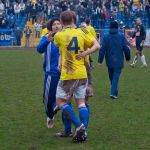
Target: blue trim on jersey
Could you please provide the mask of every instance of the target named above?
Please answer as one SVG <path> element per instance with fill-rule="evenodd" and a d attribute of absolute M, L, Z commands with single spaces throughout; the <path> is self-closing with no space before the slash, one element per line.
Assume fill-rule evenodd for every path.
<path fill-rule="evenodd" d="M 43 36 L 40 42 L 37 47 L 37 51 L 40 53 L 44 53 L 43 68 L 45 74 L 47 75 L 56 76 L 60 76 L 60 71 L 58 69 L 59 54 L 59 50 L 58 47 L 55 46 L 53 41 L 49 42 L 47 41 L 47 37 L 45 36 Z"/>

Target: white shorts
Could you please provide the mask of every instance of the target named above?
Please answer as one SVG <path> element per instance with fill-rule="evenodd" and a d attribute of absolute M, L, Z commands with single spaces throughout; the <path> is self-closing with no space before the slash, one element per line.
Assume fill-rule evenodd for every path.
<path fill-rule="evenodd" d="M 56 97 L 61 99 L 70 100 L 72 97 L 73 95 L 75 99 L 85 99 L 86 92 L 87 86 L 87 79 L 80 79 L 78 80 L 60 80 L 58 84 L 56 93 Z"/>

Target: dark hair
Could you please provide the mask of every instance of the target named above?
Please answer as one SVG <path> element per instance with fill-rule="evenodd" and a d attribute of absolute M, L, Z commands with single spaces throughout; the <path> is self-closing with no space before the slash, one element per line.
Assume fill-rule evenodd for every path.
<path fill-rule="evenodd" d="M 70 25 L 73 21 L 73 15 L 72 11 L 65 11 L 61 13 L 60 18 L 63 24 Z"/>
<path fill-rule="evenodd" d="M 90 18 L 86 18 L 86 24 L 89 25 L 90 23 Z"/>
<path fill-rule="evenodd" d="M 47 22 L 47 29 L 50 31 L 52 31 L 52 27 L 54 22 L 57 21 L 61 22 L 60 21 L 60 19 L 58 18 L 54 18 L 50 20 Z"/>
<path fill-rule="evenodd" d="M 116 21 L 111 21 L 110 24 L 110 29 L 118 29 L 119 25 L 118 27 L 118 22 Z"/>

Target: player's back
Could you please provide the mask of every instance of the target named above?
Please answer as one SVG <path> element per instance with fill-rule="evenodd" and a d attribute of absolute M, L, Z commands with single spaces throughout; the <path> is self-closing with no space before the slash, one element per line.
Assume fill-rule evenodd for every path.
<path fill-rule="evenodd" d="M 86 27 L 81 27 L 83 28 L 78 28 L 76 29 L 80 32 L 82 32 L 82 34 L 83 34 L 87 41 L 84 45 L 84 49 L 86 50 L 91 47 L 91 39 L 93 41 L 97 40 L 96 39 L 93 35 Z M 88 67 L 89 67 L 90 63 L 89 60 L 89 56 L 88 54 L 85 58 L 85 66 Z"/>
<path fill-rule="evenodd" d="M 87 25 L 86 27 L 89 32 L 95 37 L 96 37 L 96 33 L 94 28 L 90 25 Z"/>
<path fill-rule="evenodd" d="M 63 80 L 78 79 L 87 78 L 86 71 L 84 64 L 84 59 L 77 60 L 76 57 L 76 55 L 82 53 L 80 52 L 85 50 L 84 47 L 85 43 L 86 43 L 84 35 L 81 31 L 74 28 L 65 28 L 60 32 L 56 34 L 54 39 L 57 46 L 59 46 L 62 59 L 62 64 L 61 79 Z"/>

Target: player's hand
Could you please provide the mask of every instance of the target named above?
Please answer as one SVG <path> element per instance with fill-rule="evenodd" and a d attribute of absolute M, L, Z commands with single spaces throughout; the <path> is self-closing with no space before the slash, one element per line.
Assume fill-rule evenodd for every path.
<path fill-rule="evenodd" d="M 54 33 L 53 32 L 49 32 L 46 36 L 47 36 L 47 40 L 50 41 L 54 40 L 53 39 L 53 35 Z"/>
<path fill-rule="evenodd" d="M 42 55 L 43 59 L 44 57 L 44 52 Z"/>
<path fill-rule="evenodd" d="M 133 42 L 133 39 L 131 37 L 128 41 L 131 46 Z"/>
<path fill-rule="evenodd" d="M 79 60 L 86 57 L 88 53 L 86 52 L 88 51 L 81 51 L 81 53 L 77 55 L 76 54 L 76 59 Z"/>

